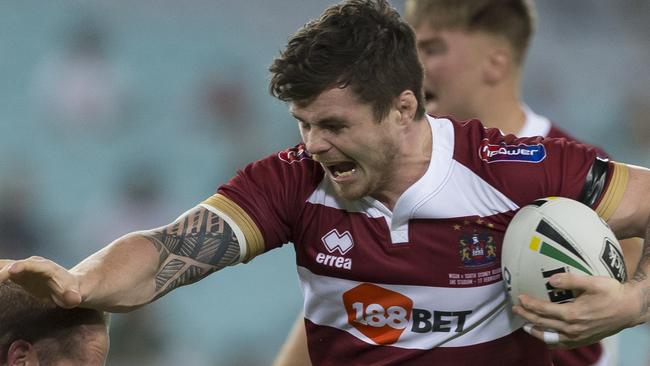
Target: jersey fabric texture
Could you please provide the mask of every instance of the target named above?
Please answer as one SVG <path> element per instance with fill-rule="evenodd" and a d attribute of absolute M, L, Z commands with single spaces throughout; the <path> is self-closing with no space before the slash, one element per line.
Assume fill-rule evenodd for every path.
<path fill-rule="evenodd" d="M 294 242 L 298 272 L 304 296 L 304 309 L 310 356 L 314 365 L 482 365 L 487 366 L 552 365 L 547 346 L 521 330 L 521 319 L 511 313 L 502 281 L 499 256 L 505 230 L 517 209 L 536 199 L 548 196 L 579 197 L 597 154 L 595 149 L 563 139 L 519 138 L 513 135 L 504 136 L 497 129 L 485 129 L 478 121 L 458 122 L 427 117 L 432 131 L 432 154 L 428 169 L 423 176 L 403 193 L 392 211 L 371 197 L 349 202 L 337 196 L 321 165 L 311 159 L 302 144 L 249 165 L 204 203 L 228 215 L 245 236 L 244 261 L 289 242 Z M 592 207 L 601 212 L 601 201 L 615 206 L 625 185 L 625 166 L 609 162 L 605 188 Z"/>
<path fill-rule="evenodd" d="M 572 349 L 555 349 L 551 350 L 552 358 L 555 366 L 590 366 L 598 364 L 598 362 L 605 362 L 605 356 L 601 343 L 596 343 L 591 345 L 579 347 Z M 518 134 L 520 136 L 540 136 L 558 138 L 564 138 L 575 141 L 579 141 L 572 136 L 556 126 L 547 118 L 534 113 L 528 106 L 524 106 L 526 121 L 524 126 Z M 600 157 L 608 157 L 607 153 L 595 146 Z"/>

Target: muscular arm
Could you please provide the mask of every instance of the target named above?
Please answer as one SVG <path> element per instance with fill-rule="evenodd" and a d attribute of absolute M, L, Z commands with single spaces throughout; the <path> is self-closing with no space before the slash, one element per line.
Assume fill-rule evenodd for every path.
<path fill-rule="evenodd" d="M 155 229 L 127 234 L 86 259 L 68 271 L 51 261 L 38 257 L 34 257 L 20 261 L 6 261 L 0 264 L 0 282 L 9 279 L 19 284 L 38 297 L 51 300 L 64 307 L 81 306 L 116 312 L 128 311 L 157 299 L 175 288 L 195 282 L 214 272 L 238 261 L 241 253 L 238 238 L 223 218 L 202 206 L 196 206 L 169 225 Z"/>
<path fill-rule="evenodd" d="M 82 305 L 102 308 L 113 311 L 124 311 L 150 302 L 164 295 L 175 288 L 192 283 L 239 260 L 240 246 L 237 238 L 228 224 L 220 217 L 200 205 L 184 214 L 171 224 L 160 228 L 128 234 L 74 267 L 71 272 L 79 276 L 82 301 Z"/>
<path fill-rule="evenodd" d="M 159 297 L 178 287 L 195 282 L 212 273 L 238 261 L 240 256 L 240 246 L 236 236 L 228 224 L 216 214 L 202 207 L 197 207 L 168 226 L 140 234 L 153 244 L 158 254 L 158 264 L 155 276 L 155 284 L 154 299 Z"/>
<path fill-rule="evenodd" d="M 555 330 L 559 335 L 559 344 L 563 346 L 575 346 L 592 343 L 626 328 L 650 321 L 650 169 L 629 166 L 629 179 L 624 189 L 621 200 L 613 209 L 613 213 L 608 222 L 617 237 L 624 238 L 639 236 L 644 238 L 644 247 L 636 271 L 630 280 L 622 284 L 612 278 L 584 276 L 568 273 L 554 275 L 549 280 L 550 284 L 557 288 L 574 290 L 581 293 L 573 303 L 557 304 L 531 298 L 524 295 L 520 296 L 520 304 L 514 306 L 513 311 L 535 326 L 530 331 L 533 336 L 544 340 L 544 329 Z"/>
<path fill-rule="evenodd" d="M 624 236 L 638 235 L 644 238 L 643 248 L 635 271 L 628 285 L 637 290 L 639 295 L 639 313 L 634 325 L 650 321 L 650 279 L 648 275 L 650 271 L 650 170 L 644 168 L 630 167 L 630 179 L 626 193 L 610 224 L 615 232 L 621 231 Z"/>
<path fill-rule="evenodd" d="M 650 280 L 648 277 L 648 273 L 650 273 L 650 224 L 648 227 L 640 260 L 636 270 L 632 278 L 629 283 L 637 287 L 640 294 L 639 313 L 639 317 L 636 324 L 640 324 L 650 320 Z"/>

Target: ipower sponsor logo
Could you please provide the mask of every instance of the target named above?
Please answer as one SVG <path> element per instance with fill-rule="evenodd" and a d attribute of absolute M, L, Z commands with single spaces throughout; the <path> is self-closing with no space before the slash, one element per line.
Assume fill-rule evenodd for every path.
<path fill-rule="evenodd" d="M 526 144 L 510 145 L 503 143 L 498 145 L 490 144 L 488 139 L 484 139 L 479 148 L 479 157 L 484 161 L 489 163 L 511 161 L 537 163 L 542 161 L 546 156 L 545 147 L 541 144 L 530 145 Z"/>
<path fill-rule="evenodd" d="M 344 231 L 341 235 L 335 228 L 325 235 L 321 239 L 326 249 L 331 254 L 320 253 L 322 252 L 317 253 L 316 258 L 317 263 L 337 268 L 340 268 L 350 270 L 352 266 L 352 259 L 343 257 L 347 253 L 354 247 L 354 241 L 349 231 Z M 339 256 L 335 254 L 341 254 Z"/>
<path fill-rule="evenodd" d="M 396 343 L 405 331 L 422 334 L 437 332 L 449 333 L 454 332 L 459 333 L 463 332 L 467 318 L 473 312 L 470 310 L 454 311 L 414 308 L 412 299 L 402 294 L 373 284 L 363 283 L 342 294 L 343 301 L 348 317 L 348 323 L 374 342 L 383 345 Z"/>

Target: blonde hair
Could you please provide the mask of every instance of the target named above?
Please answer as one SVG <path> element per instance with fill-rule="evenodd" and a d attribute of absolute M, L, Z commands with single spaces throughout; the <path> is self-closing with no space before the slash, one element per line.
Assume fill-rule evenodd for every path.
<path fill-rule="evenodd" d="M 404 18 L 415 30 L 426 22 L 434 29 L 439 30 L 450 29 L 471 32 L 483 32 L 505 38 L 512 47 L 515 60 L 520 64 L 523 60 L 534 30 L 536 19 L 534 6 L 531 0 L 406 0 Z"/>

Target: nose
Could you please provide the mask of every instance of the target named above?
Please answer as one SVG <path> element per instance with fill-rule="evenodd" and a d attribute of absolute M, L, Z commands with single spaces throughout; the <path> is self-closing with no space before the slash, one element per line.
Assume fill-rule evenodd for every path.
<path fill-rule="evenodd" d="M 307 149 L 311 154 L 321 154 L 327 151 L 331 148 L 331 144 L 328 141 L 323 135 L 323 131 L 318 128 L 311 128 L 306 131 L 302 130 L 302 137 L 304 142 Z"/>

